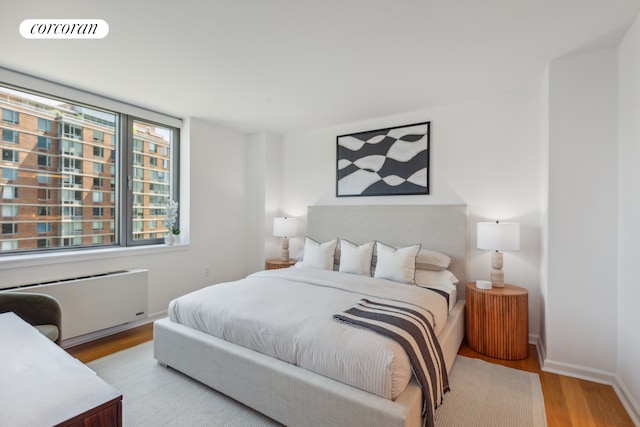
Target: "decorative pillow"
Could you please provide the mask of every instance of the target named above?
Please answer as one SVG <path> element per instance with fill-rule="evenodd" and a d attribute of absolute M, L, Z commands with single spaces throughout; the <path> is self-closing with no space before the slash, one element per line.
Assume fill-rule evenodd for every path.
<path fill-rule="evenodd" d="M 303 258 L 303 268 L 312 268 L 328 270 L 333 270 L 334 258 L 335 251 L 337 244 L 337 239 L 332 240 L 324 243 L 320 243 L 308 237 L 305 237 L 304 253 Z"/>
<path fill-rule="evenodd" d="M 371 276 L 371 263 L 375 242 L 371 242 L 361 245 L 357 245 L 346 240 L 340 239 L 340 258 L 339 271 L 342 272 L 368 276 Z"/>
<path fill-rule="evenodd" d="M 376 278 L 386 279 L 402 283 L 415 284 L 414 280 L 416 257 L 422 245 L 416 245 L 400 248 L 392 247 L 378 242 L 376 243 L 377 261 L 374 276 Z"/>
<path fill-rule="evenodd" d="M 415 281 L 416 285 L 425 287 L 434 286 L 452 287 L 455 289 L 455 284 L 459 282 L 459 281 L 452 272 L 448 270 L 436 271 L 420 269 L 416 269 L 415 274 Z"/>
<path fill-rule="evenodd" d="M 444 254 L 434 251 L 427 249 L 421 249 L 418 254 L 416 260 L 416 268 L 429 270 L 438 271 L 446 270 L 451 263 L 452 259 L 448 256 Z"/>

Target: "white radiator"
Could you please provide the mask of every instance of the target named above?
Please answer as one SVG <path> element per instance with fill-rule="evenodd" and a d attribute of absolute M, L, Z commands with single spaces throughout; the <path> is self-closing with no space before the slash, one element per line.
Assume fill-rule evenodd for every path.
<path fill-rule="evenodd" d="M 148 317 L 147 316 L 148 286 L 148 270 L 137 269 L 106 273 L 22 286 L 11 289 L 13 291 L 39 293 L 51 295 L 59 301 L 62 309 L 62 328 L 61 335 L 64 340 Z"/>

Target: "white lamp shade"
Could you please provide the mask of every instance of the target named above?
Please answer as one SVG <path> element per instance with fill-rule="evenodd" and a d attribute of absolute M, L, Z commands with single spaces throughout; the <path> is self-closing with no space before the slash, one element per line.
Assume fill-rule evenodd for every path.
<path fill-rule="evenodd" d="M 297 218 L 284 217 L 286 218 L 274 218 L 273 225 L 273 235 L 279 237 L 288 237 L 295 236 L 297 232 Z"/>
<path fill-rule="evenodd" d="M 520 224 L 512 222 L 496 222 L 479 222 L 477 225 L 477 248 L 490 250 L 505 251 L 520 250 Z"/>

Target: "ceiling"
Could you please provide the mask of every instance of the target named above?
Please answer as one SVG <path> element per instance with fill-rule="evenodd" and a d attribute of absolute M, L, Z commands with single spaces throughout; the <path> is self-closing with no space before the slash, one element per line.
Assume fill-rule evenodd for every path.
<path fill-rule="evenodd" d="M 98 1 L 0 0 L 0 66 L 57 82 L 179 117 L 195 117 L 247 132 L 288 133 L 428 109 L 538 87 L 547 61 L 583 50 L 616 45 L 640 10 L 640 0 L 267 0 Z M 34 18 L 81 18 L 104 19 L 109 25 L 109 36 L 100 40 L 35 40 L 22 38 L 17 30 L 22 20 Z"/>

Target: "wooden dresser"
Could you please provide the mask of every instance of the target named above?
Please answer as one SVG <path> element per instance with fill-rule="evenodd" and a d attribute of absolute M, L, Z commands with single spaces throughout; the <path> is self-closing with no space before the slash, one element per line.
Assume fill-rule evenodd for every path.
<path fill-rule="evenodd" d="M 3 346 L 0 355 L 0 425 L 17 427 L 23 426 L 122 427 L 122 396 L 120 392 L 100 378 L 96 373 L 80 362 L 13 313 L 2 313 L 0 317 L 0 342 Z"/>
<path fill-rule="evenodd" d="M 466 336 L 469 347 L 482 354 L 499 359 L 516 360 L 528 358 L 528 293 L 526 289 L 505 283 L 504 288 L 478 289 L 474 281 L 466 285 Z"/>

